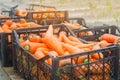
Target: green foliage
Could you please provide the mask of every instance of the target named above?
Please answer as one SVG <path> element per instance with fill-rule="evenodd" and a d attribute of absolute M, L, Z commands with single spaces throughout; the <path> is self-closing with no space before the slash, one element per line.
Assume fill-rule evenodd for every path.
<path fill-rule="evenodd" d="M 106 16 L 106 14 L 104 10 L 101 12 L 101 16 L 104 17 Z"/>
<path fill-rule="evenodd" d="M 113 19 L 114 18 L 117 25 L 118 25 L 119 21 L 120 14 L 120 10 L 119 12 L 115 12 L 113 15 Z"/>
<path fill-rule="evenodd" d="M 59 3 L 62 5 L 66 3 L 68 1 L 66 0 L 59 0 Z"/>
<path fill-rule="evenodd" d="M 96 9 L 97 5 L 96 5 L 89 1 L 87 4 L 90 9 Z"/>
<path fill-rule="evenodd" d="M 113 8 L 112 7 L 111 0 L 106 0 L 107 11 L 108 10 L 110 12 L 112 12 Z"/>
<path fill-rule="evenodd" d="M 40 3 L 42 3 L 46 0 L 40 0 Z"/>
<path fill-rule="evenodd" d="M 111 0 L 106 0 L 106 6 L 111 6 Z"/>
<path fill-rule="evenodd" d="M 60 76 L 60 72 L 59 69 L 57 69 L 56 74 L 56 76 Z"/>

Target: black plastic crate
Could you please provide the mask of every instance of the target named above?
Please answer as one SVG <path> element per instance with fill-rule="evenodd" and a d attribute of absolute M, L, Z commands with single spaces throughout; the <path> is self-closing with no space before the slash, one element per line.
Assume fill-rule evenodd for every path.
<path fill-rule="evenodd" d="M 26 7 L 27 12 L 28 11 L 34 11 L 36 7 L 37 8 L 43 9 L 46 8 L 52 8 L 56 10 L 56 7 L 44 5 L 36 4 L 29 4 L 27 9 Z"/>
<path fill-rule="evenodd" d="M 12 38 L 13 47 L 13 51 L 14 59 L 13 57 L 14 65 L 14 69 L 21 75 L 26 79 L 24 80 L 118 80 L 118 69 L 119 65 L 117 64 L 119 61 L 119 46 L 117 45 L 112 45 L 102 49 L 86 52 L 82 53 L 78 53 L 70 55 L 55 57 L 54 57 L 50 55 L 46 56 L 43 58 L 38 60 L 22 47 L 21 46 L 18 40 L 18 38 L 20 35 L 21 34 L 27 34 L 34 33 L 39 34 L 45 32 L 47 32 L 46 31 L 48 27 L 46 26 L 47 27 L 43 26 L 45 27 L 40 27 L 38 30 L 37 28 L 22 30 L 13 30 L 13 35 L 12 33 L 13 39 Z M 91 54 L 95 54 L 97 53 L 101 53 L 106 56 L 98 60 L 92 61 L 90 63 L 90 56 Z M 83 56 L 87 56 L 88 61 L 89 62 L 85 63 L 78 64 L 78 58 Z M 70 32 L 68 32 L 69 30 L 69 28 L 63 26 L 63 24 L 58 25 L 53 25 L 54 28 L 61 27 L 62 29 L 60 30 L 67 30 L 69 36 L 69 34 L 70 34 L 74 36 L 74 34 Z M 70 59 L 70 60 L 69 64 L 63 66 L 59 66 L 61 60 L 67 60 L 65 59 Z M 46 63 L 45 64 L 45 60 L 49 59 L 50 57 L 52 60 L 52 66 L 51 66 Z M 94 65 L 95 65 L 99 68 L 97 70 Z M 73 59 L 77 60 L 75 61 L 77 62 L 73 62 Z M 91 76 L 95 76 L 96 77 L 91 77 Z M 108 76 L 106 79 L 106 75 Z"/>
<path fill-rule="evenodd" d="M 30 11 L 32 12 L 28 12 L 27 16 L 25 17 L 31 19 L 36 19 L 38 24 L 42 24 L 40 25 L 44 24 L 42 22 L 42 20 L 49 19 L 55 19 L 56 18 L 62 20 L 62 21 L 67 20 L 68 16 L 68 12 L 66 11 L 46 11 L 38 12 L 34 12 Z M 37 15 L 37 18 L 34 17 L 34 15 Z"/>
<path fill-rule="evenodd" d="M 12 51 L 12 43 L 10 39 L 11 37 L 11 33 L 6 33 L 2 32 L 4 33 L 0 33 L 0 57 L 2 66 L 6 67 L 11 66 L 13 65 L 13 61 L 12 56 L 13 58 Z M 19 22 L 20 18 L 3 18 L 5 19 L 0 19 L 0 25 L 3 25 L 1 24 L 7 20 L 12 20 L 14 22 Z M 35 20 L 26 19 L 28 20 L 26 21 L 34 21 L 35 23 Z"/>
<path fill-rule="evenodd" d="M 13 40 L 12 38 L 13 42 L 13 56 L 14 54 L 13 59 L 14 64 L 13 62 L 14 71 L 15 70 L 26 79 L 29 80 L 34 79 L 32 80 L 37 80 L 39 76 L 40 75 L 36 73 L 38 72 L 31 72 L 31 70 L 35 68 L 36 71 L 36 68 L 39 69 L 38 66 L 38 64 L 39 60 L 38 60 L 34 57 L 31 55 L 31 56 L 29 55 L 30 53 L 26 51 L 21 47 L 19 42 L 18 40 L 17 33 L 18 35 L 22 34 L 26 34 L 28 35 L 32 33 L 33 33 L 37 34 L 46 32 L 49 26 L 47 24 L 46 26 L 33 28 L 25 29 L 18 29 L 15 31 L 14 29 L 13 34 Z M 61 29 L 56 33 L 54 34 L 58 34 L 59 32 L 59 31 L 63 31 L 67 32 L 68 35 L 72 35 L 74 36 L 73 32 L 65 25 L 63 24 L 56 24 L 58 25 L 53 25 L 54 28 L 59 28 Z M 79 39 L 85 43 L 87 43 L 87 42 L 81 39 Z M 26 64 L 23 63 L 25 62 Z M 25 51 L 25 55 L 24 53 Z"/>
<path fill-rule="evenodd" d="M 9 16 L 11 18 L 24 18 L 24 17 L 16 15 L 15 12 L 15 11 L 18 6 L 19 5 L 11 6 L 7 5 L 3 6 L 6 7 L 1 10 L 1 14 Z"/>
<path fill-rule="evenodd" d="M 57 18 L 53 19 L 47 19 L 43 20 L 43 24 L 45 25 L 56 24 L 60 24 L 65 22 L 63 21 L 67 21 L 73 24 L 76 23 L 77 23 L 85 27 L 86 27 L 86 23 L 84 18 L 67 18 L 66 20 L 62 20 Z"/>
<path fill-rule="evenodd" d="M 104 34 L 106 33 L 115 35 L 120 36 L 120 31 L 118 27 L 114 25 L 111 26 L 105 25 L 101 26 L 95 26 L 94 28 L 90 28 L 81 30 L 79 29 L 78 31 L 78 29 L 73 31 L 76 35 L 78 37 L 88 41 L 99 41 L 99 37 Z M 89 34 L 90 31 L 92 34 Z"/>
<path fill-rule="evenodd" d="M 68 18 L 67 21 L 71 23 L 77 23 L 85 27 L 86 27 L 86 22 L 84 18 Z"/>
<path fill-rule="evenodd" d="M 42 20 L 43 25 L 49 25 L 60 24 L 64 22 L 64 20 L 63 19 L 55 18 L 53 19 L 46 19 Z"/>
<path fill-rule="evenodd" d="M 117 35 L 117 36 L 120 36 L 120 29 L 116 26 L 115 25 L 109 26 L 108 25 L 103 25 L 103 26 L 95 26 L 94 28 L 84 29 L 84 30 L 74 30 L 74 32 L 78 38 L 81 38 L 87 41 L 99 41 L 99 38 L 102 35 L 106 33 L 109 33 L 109 34 Z M 92 35 L 90 35 L 88 33 L 89 31 L 92 32 Z M 119 65 L 120 65 L 120 61 L 119 61 Z M 119 71 L 120 71 L 120 68 L 119 68 Z M 120 72 L 119 72 L 119 75 L 120 75 Z M 82 34 L 84 34 L 83 36 Z M 120 79 L 120 76 L 119 79 Z M 120 60 L 120 59 L 119 59 Z"/>

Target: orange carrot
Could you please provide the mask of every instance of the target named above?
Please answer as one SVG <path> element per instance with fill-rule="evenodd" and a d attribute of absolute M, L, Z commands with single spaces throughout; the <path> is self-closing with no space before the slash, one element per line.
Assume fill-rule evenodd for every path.
<path fill-rule="evenodd" d="M 26 51 L 27 50 L 33 54 L 34 54 L 37 48 L 42 47 L 46 47 L 46 45 L 41 43 L 31 42 L 27 43 L 24 47 Z"/>
<path fill-rule="evenodd" d="M 0 25 L 0 32 L 4 32 L 2 28 L 1 27 Z"/>
<path fill-rule="evenodd" d="M 29 40 L 25 40 L 25 42 L 21 37 L 19 40 L 22 47 L 27 46 L 25 45 L 29 43 Z"/>
<path fill-rule="evenodd" d="M 108 41 L 103 40 L 98 43 L 102 49 L 103 48 L 109 46 L 111 43 L 106 42 Z"/>
<path fill-rule="evenodd" d="M 43 52 L 42 54 L 42 52 L 38 50 L 39 51 L 36 51 L 33 55 L 38 59 L 40 59 L 44 57 L 45 56 Z"/>
<path fill-rule="evenodd" d="M 8 25 L 5 24 L 2 26 L 2 30 L 5 32 L 11 32 L 11 30 L 10 30 Z"/>
<path fill-rule="evenodd" d="M 88 56 L 86 55 L 82 55 L 84 56 L 79 56 L 78 59 L 78 64 L 85 63 L 89 62 L 88 61 Z"/>
<path fill-rule="evenodd" d="M 20 21 L 20 23 L 26 23 L 27 21 L 23 18 L 21 18 Z"/>
<path fill-rule="evenodd" d="M 13 22 L 9 28 L 12 30 L 13 29 L 17 28 L 17 27 L 16 23 Z"/>
<path fill-rule="evenodd" d="M 40 25 L 39 25 L 34 22 L 27 22 L 30 26 L 34 27 L 37 26 L 42 26 Z"/>
<path fill-rule="evenodd" d="M 100 37 L 98 38 L 101 40 L 105 40 L 110 43 L 115 43 L 119 37 L 111 34 L 105 34 Z"/>
<path fill-rule="evenodd" d="M 9 25 L 7 26 L 11 26 L 13 22 L 10 20 L 6 20 L 4 24 Z"/>
<path fill-rule="evenodd" d="M 58 33 L 60 29 L 61 28 L 56 28 L 53 30 L 54 33 Z"/>
<path fill-rule="evenodd" d="M 34 34 L 30 34 L 29 36 L 29 40 L 32 42 L 40 42 L 40 36 Z"/>
<path fill-rule="evenodd" d="M 62 31 L 59 33 L 59 38 L 58 38 L 60 42 L 63 42 L 63 38 L 62 38 L 64 34 L 66 36 L 67 35 L 66 32 Z"/>
<path fill-rule="evenodd" d="M 50 51 L 48 54 L 55 57 L 58 56 L 59 56 L 57 52 L 55 51 Z M 49 65 L 52 65 L 52 59 L 50 58 L 47 60 Z"/>
<path fill-rule="evenodd" d="M 68 36 L 68 39 L 75 42 L 84 43 L 82 42 L 76 38 L 72 36 Z"/>
<path fill-rule="evenodd" d="M 60 60 L 59 65 L 59 66 L 63 66 L 67 65 L 74 64 L 74 61 L 69 58 L 62 60 Z M 64 55 L 70 55 L 70 54 L 67 50 Z M 71 63 L 71 61 L 72 61 L 72 62 Z"/>
<path fill-rule="evenodd" d="M 92 49 L 93 48 L 93 44 L 79 44 L 81 45 L 77 45 L 75 46 L 81 49 L 82 48 L 87 48 Z"/>
<path fill-rule="evenodd" d="M 72 28 L 72 30 L 75 29 L 79 29 L 81 27 L 79 27 L 67 22 L 66 20 L 65 23 L 65 24 L 69 26 L 71 30 Z"/>
<path fill-rule="evenodd" d="M 50 50 L 48 48 L 42 47 L 40 47 L 35 50 L 38 51 L 38 50 L 42 52 L 46 55 L 47 55 Z"/>
<path fill-rule="evenodd" d="M 62 44 L 63 48 L 67 49 L 65 50 L 67 51 L 71 54 L 77 53 L 80 52 L 84 52 L 84 50 L 78 48 L 69 44 L 63 43 Z"/>
<path fill-rule="evenodd" d="M 48 29 L 44 38 L 44 43 L 50 48 L 56 51 L 59 55 L 63 55 L 64 53 L 64 51 L 60 42 L 61 41 L 57 41 L 59 40 L 53 36 L 53 28 L 51 24 Z"/>
<path fill-rule="evenodd" d="M 20 44 L 24 43 L 26 41 L 22 38 L 19 39 Z"/>
<path fill-rule="evenodd" d="M 87 80 L 85 78 L 83 79 L 83 75 L 84 77 L 86 73 L 84 69 L 84 65 L 83 65 L 80 67 L 78 66 L 74 68 L 74 72 L 75 80 L 84 80 L 84 79 Z"/>
<path fill-rule="evenodd" d="M 106 63 L 102 64 L 104 63 L 94 63 L 90 65 L 90 70 L 92 74 L 99 74 L 103 73 L 103 72 L 107 74 L 108 72 L 109 74 L 110 65 Z M 103 64 L 104 66 L 107 68 L 103 68 Z M 104 70 L 103 71 L 103 69 L 104 69 Z"/>
<path fill-rule="evenodd" d="M 82 48 L 82 51 L 83 49 L 86 53 L 86 51 L 90 51 L 92 49 L 88 48 Z"/>
<path fill-rule="evenodd" d="M 62 36 L 63 42 L 70 44 L 74 46 L 79 44 L 83 44 L 83 43 L 70 41 L 67 37 L 67 36 L 64 35 Z"/>
<path fill-rule="evenodd" d="M 98 52 L 93 54 L 90 56 L 94 59 L 99 59 L 104 57 L 102 53 L 100 52 Z M 93 45 L 93 50 L 100 49 L 100 46 L 99 45 L 95 45 L 94 47 Z"/>

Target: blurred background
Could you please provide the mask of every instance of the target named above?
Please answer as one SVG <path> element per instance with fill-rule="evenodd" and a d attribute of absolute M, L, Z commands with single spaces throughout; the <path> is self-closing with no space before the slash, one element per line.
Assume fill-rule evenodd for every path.
<path fill-rule="evenodd" d="M 93 25 L 93 24 L 95 25 L 108 24 L 112 25 L 111 24 L 119 25 L 120 23 L 120 0 L 0 0 L 0 5 L 1 3 L 0 7 L 2 10 L 3 5 L 7 4 L 11 5 L 12 3 L 12 6 L 17 4 L 19 5 L 18 8 L 20 9 L 24 9 L 28 7 L 28 4 L 33 3 L 37 4 L 41 4 L 50 6 L 54 6 L 58 9 L 56 10 L 67 10 L 69 13 L 69 17 L 81 17 L 85 19 L 87 24 L 89 25 Z"/>

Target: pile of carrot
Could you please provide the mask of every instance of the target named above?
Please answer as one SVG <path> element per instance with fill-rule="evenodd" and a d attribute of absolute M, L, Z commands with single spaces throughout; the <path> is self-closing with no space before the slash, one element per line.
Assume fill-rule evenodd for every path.
<path fill-rule="evenodd" d="M 68 27 L 72 30 L 78 29 L 79 30 L 87 29 L 87 28 L 77 23 L 73 24 L 66 21 L 63 22 L 65 23 L 62 23 L 68 25 Z M 94 34 L 90 31 L 86 31 L 88 32 L 82 32 L 78 35 L 81 36 L 87 36 L 92 35 Z"/>
<path fill-rule="evenodd" d="M 24 19 L 22 18 L 21 17 L 20 22 L 14 22 L 11 20 L 7 20 L 1 24 L 3 25 L 0 26 L 0 32 L 10 32 L 14 29 L 19 28 L 26 28 L 38 26 L 39 25 L 33 22 L 28 22 Z"/>
<path fill-rule="evenodd" d="M 31 34 L 29 35 L 27 40 L 25 40 L 22 38 L 19 39 L 22 46 L 23 47 L 27 50 L 37 58 L 40 59 L 47 55 L 53 55 L 54 57 L 58 56 L 62 56 L 74 54 L 84 52 L 98 49 L 103 48 L 109 45 L 111 45 L 105 41 L 104 40 L 96 43 L 92 43 L 86 44 L 82 42 L 75 37 L 70 35 L 68 36 L 67 37 L 66 32 L 62 31 L 58 35 L 52 34 L 54 33 L 54 29 L 53 29 L 52 25 L 50 25 L 46 33 L 42 33 L 42 36 L 35 34 Z M 79 64 L 82 63 L 86 62 L 88 57 L 86 54 L 85 56 L 81 56 L 77 59 L 74 58 L 73 61 L 73 63 L 78 62 Z M 104 57 L 102 53 L 95 53 L 91 55 L 90 54 L 90 59 L 92 60 L 96 60 L 100 59 Z M 70 59 L 65 60 L 67 61 L 62 61 L 61 60 L 60 65 L 64 65 L 70 63 Z M 50 60 L 49 60 L 45 62 L 49 63 L 48 64 L 52 65 Z M 103 44 L 105 45 L 101 47 L 100 45 L 104 45 Z M 106 46 L 105 44 L 106 42 Z M 67 62 L 69 63 L 66 63 Z"/>
<path fill-rule="evenodd" d="M 16 15 L 24 17 L 27 16 L 28 12 L 25 10 L 21 10 L 17 9 L 15 12 Z"/>
<path fill-rule="evenodd" d="M 9 16 L 0 14 L 0 18 L 9 18 Z"/>
<path fill-rule="evenodd" d="M 33 18 L 35 19 L 42 18 L 46 18 L 50 19 L 58 17 L 65 17 L 65 13 L 61 12 L 55 13 L 50 12 L 52 13 L 44 12 L 46 13 L 37 13 L 33 14 Z"/>
<path fill-rule="evenodd" d="M 104 40 L 102 40 L 99 42 L 92 42 L 88 44 L 86 44 L 82 42 L 75 37 L 70 35 L 68 36 L 67 37 L 67 33 L 63 31 L 61 31 L 58 35 L 54 34 L 54 30 L 52 25 L 51 24 L 46 32 L 47 33 L 40 33 L 40 35 L 36 34 L 32 34 L 28 35 L 28 37 L 25 41 L 23 38 L 19 38 L 20 43 L 23 48 L 24 46 L 24 49 L 30 52 L 36 59 L 40 59 L 46 56 L 46 55 L 50 55 L 54 57 L 60 56 L 64 56 L 69 55 L 81 53 L 88 51 L 94 50 L 106 47 L 111 44 Z M 81 76 L 85 76 L 85 75 L 89 70 L 91 74 L 92 73 L 91 77 L 93 77 L 97 80 L 99 78 L 95 76 L 98 75 L 101 80 L 103 78 L 101 74 L 103 73 L 103 71 L 106 73 L 106 79 L 110 79 L 109 74 L 110 65 L 105 62 L 104 64 L 100 62 L 93 63 L 97 60 L 105 58 L 102 52 L 97 52 L 90 55 L 88 60 L 88 55 L 82 55 L 78 57 L 70 59 L 71 58 L 69 58 L 62 60 L 59 61 L 59 66 L 62 66 L 74 64 L 78 63 L 79 64 L 91 62 L 94 62 L 91 64 L 90 65 L 90 69 L 84 65 L 77 67 L 74 68 L 74 75 L 77 79 L 74 80 L 76 80 Z M 49 58 L 48 59 L 44 61 L 50 65 L 52 65 L 52 60 L 53 59 Z M 103 64 L 105 67 L 105 69 L 103 70 Z M 81 78 L 79 79 L 83 79 L 83 80 L 85 79 Z M 23 34 L 22 37 L 24 37 Z M 72 64 L 71 62 L 72 61 Z"/>
<path fill-rule="evenodd" d="M 118 43 L 119 45 L 120 41 L 120 37 L 112 34 L 106 34 L 108 33 L 104 34 L 101 36 L 99 38 L 100 41 L 103 40 L 107 41 L 109 43 Z"/>

